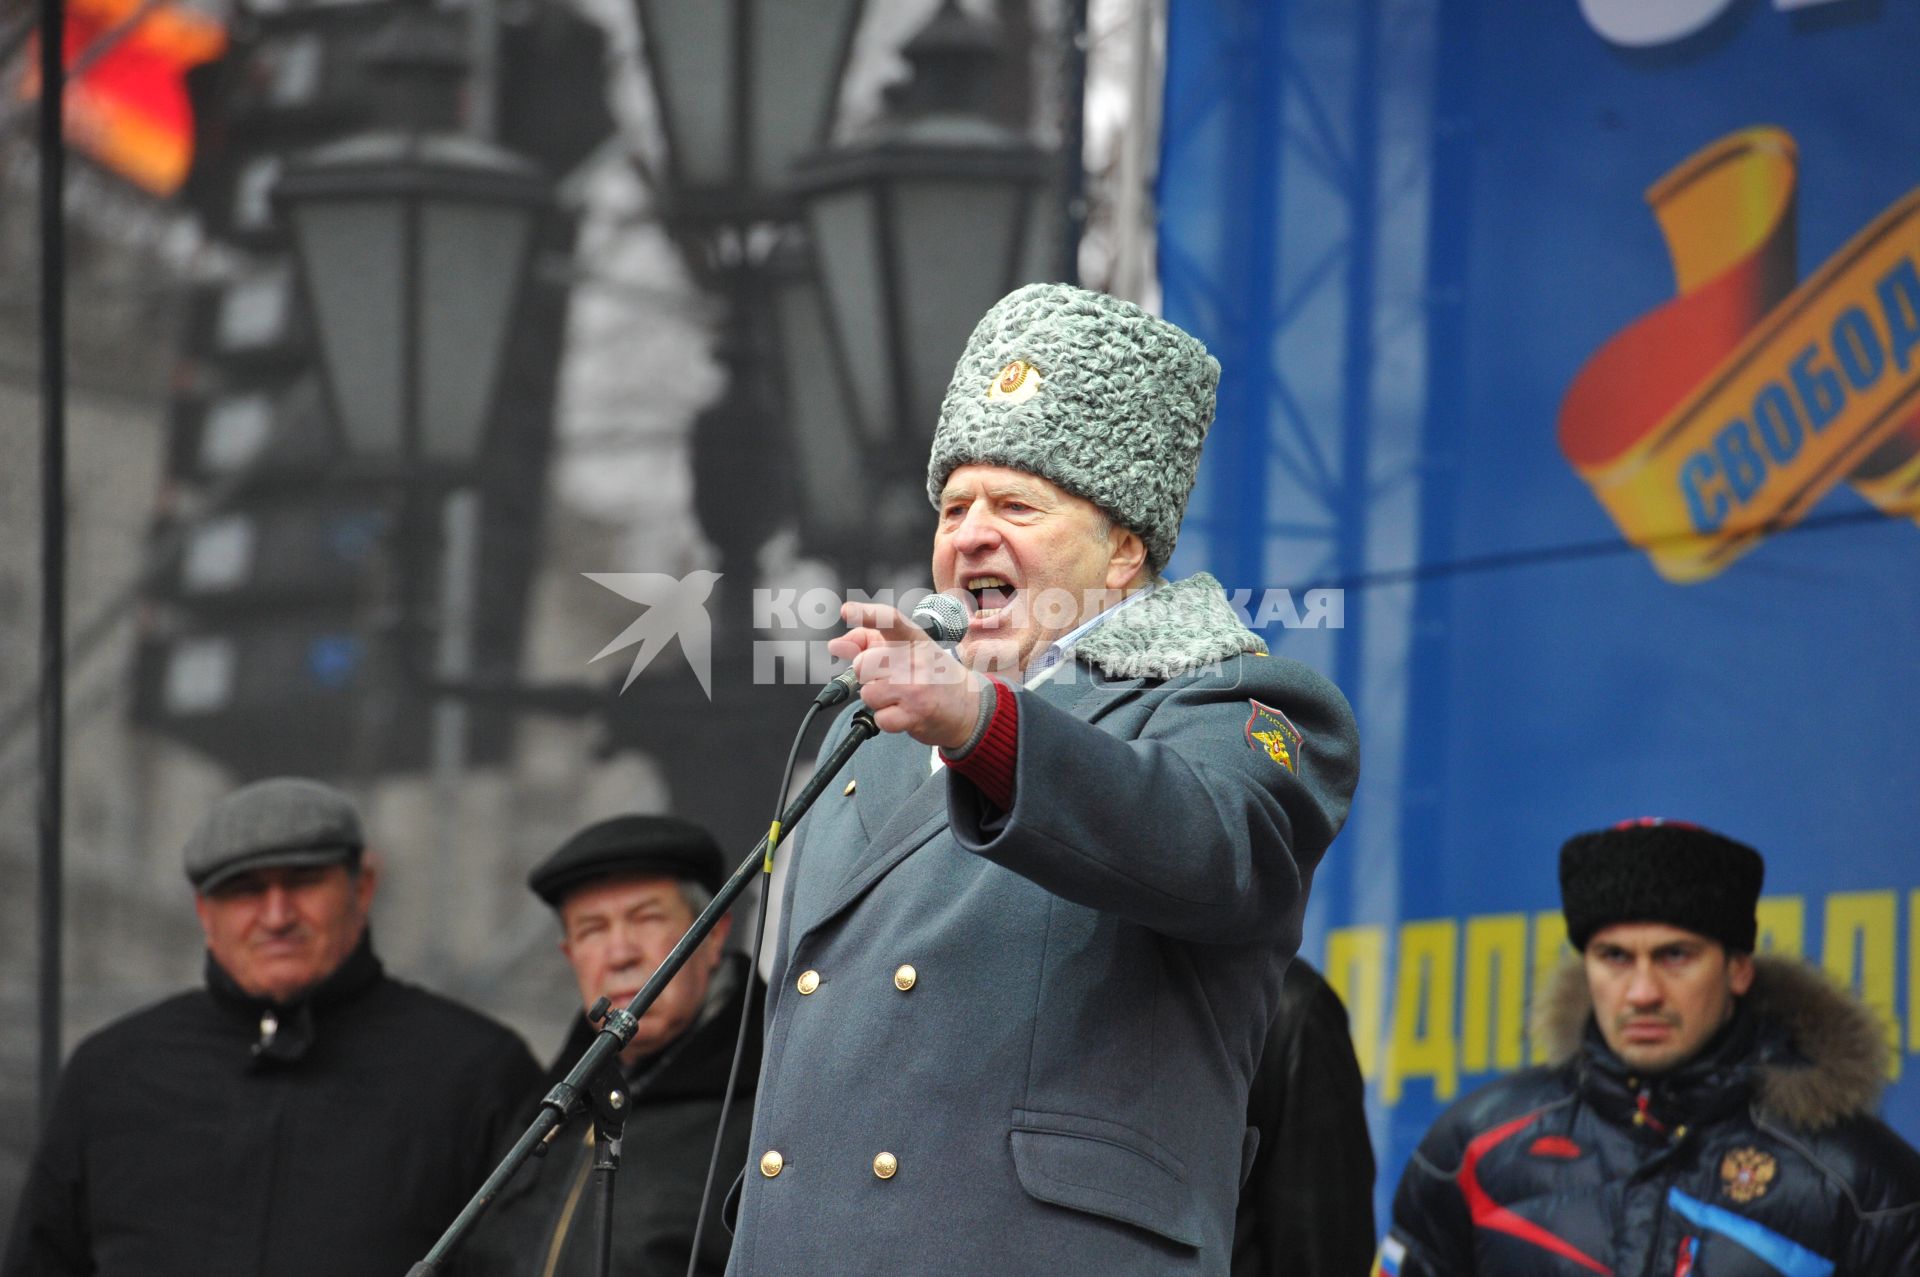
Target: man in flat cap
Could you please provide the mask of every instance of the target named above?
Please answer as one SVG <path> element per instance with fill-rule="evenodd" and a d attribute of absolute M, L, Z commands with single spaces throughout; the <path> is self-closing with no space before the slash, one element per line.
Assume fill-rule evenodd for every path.
<path fill-rule="evenodd" d="M 366 919 L 377 886 L 358 815 L 347 796 L 312 780 L 279 777 L 243 787 L 214 805 L 186 846 L 185 865 L 206 942 L 206 984 L 117 1021 L 80 1044 L 66 1065 L 0 1269 L 7 1277 L 94 1274 L 100 1277 L 331 1277 L 404 1272 L 425 1253 L 484 1178 L 539 1070 L 514 1034 L 471 1010 L 386 976 L 371 947 Z"/>
<path fill-rule="evenodd" d="M 730 1234 L 720 1218 L 720 1199 L 745 1154 L 760 1048 L 759 1019 L 763 990 L 745 955 L 724 950 L 731 918 L 725 916 L 647 1011 L 619 1060 L 627 1080 L 627 1103 L 612 1230 L 613 1270 L 627 1277 L 685 1277 L 737 1036 L 744 1015 L 749 1035 L 719 1164 L 727 1170 L 713 1193 L 692 1272 L 717 1277 L 726 1266 Z M 562 951 L 571 965 L 585 1010 L 602 998 L 625 1007 L 725 881 L 724 858 L 711 834 L 691 822 L 665 815 L 626 815 L 599 822 L 578 833 L 529 873 L 529 885 L 559 916 Z M 576 1118 L 544 1158 L 529 1161 L 511 1181 L 454 1261 L 462 1277 L 494 1274 L 590 1275 L 598 1271 L 589 1120 Z M 582 1017 L 552 1063 L 547 1088 L 561 1080 L 589 1046 L 599 1028 Z"/>
<path fill-rule="evenodd" d="M 973 601 L 965 639 L 949 654 L 889 606 L 848 603 L 834 652 L 850 659 L 880 730 L 794 832 L 752 1146 L 741 1192 L 732 1271 L 752 1277 L 831 1277 L 884 1270 L 928 1274 L 1228 1274 L 1237 1197 L 1257 1142 L 1247 1129 L 1248 1088 L 1300 931 L 1307 882 L 1346 813 L 1357 770 L 1356 728 L 1341 694 L 1304 665 L 1268 656 L 1210 576 L 1163 580 L 1213 408 L 1219 366 L 1189 334 L 1129 303 L 1064 285 L 1030 285 L 1000 300 L 976 327 L 950 382 L 929 461 L 934 584 Z"/>
<path fill-rule="evenodd" d="M 1764 864 L 1753 848 L 1695 825 L 1638 819 L 1572 838 L 1561 850 L 1559 873 L 1569 938 L 1579 957 L 1559 970 L 1535 1015 L 1554 1062 L 1501 1079 L 1456 1103 L 1428 1133 L 1400 1180 L 1376 1271 L 1401 1277 L 1536 1277 L 1604 1273 L 1691 1277 L 1874 1277 L 1920 1272 L 1920 1156 L 1873 1114 L 1887 1075 L 1886 1040 L 1874 1015 L 1801 959 L 1753 954 Z"/>

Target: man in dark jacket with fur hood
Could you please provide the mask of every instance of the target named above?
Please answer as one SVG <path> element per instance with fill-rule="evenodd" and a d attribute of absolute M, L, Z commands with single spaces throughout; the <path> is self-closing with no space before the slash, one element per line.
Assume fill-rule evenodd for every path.
<path fill-rule="evenodd" d="M 1569 938 L 1583 959 L 1557 975 L 1540 1022 L 1561 1063 L 1505 1078 L 1458 1102 L 1431 1130 L 1402 1175 L 1377 1270 L 1398 1277 L 1482 1277 L 1617 1274 L 1623 1277 L 1869 1277 L 1920 1272 L 1920 1156 L 1872 1114 L 1885 1074 L 1885 1038 L 1870 1013 L 1802 961 L 1753 955 L 1763 862 L 1753 849 L 1696 826 L 1645 820 L 1575 837 L 1561 849 L 1560 877 Z"/>

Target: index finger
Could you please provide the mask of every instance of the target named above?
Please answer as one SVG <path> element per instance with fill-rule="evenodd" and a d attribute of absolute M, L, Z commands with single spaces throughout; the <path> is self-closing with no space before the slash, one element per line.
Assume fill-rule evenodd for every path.
<path fill-rule="evenodd" d="M 926 632 L 894 607 L 885 604 L 850 601 L 843 604 L 840 611 L 841 618 L 851 627 L 877 630 L 886 640 L 898 642 L 931 641 Z"/>

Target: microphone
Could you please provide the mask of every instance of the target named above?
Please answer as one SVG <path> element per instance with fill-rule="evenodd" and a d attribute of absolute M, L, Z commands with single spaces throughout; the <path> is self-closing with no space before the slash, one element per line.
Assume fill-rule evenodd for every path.
<path fill-rule="evenodd" d="M 909 619 L 927 633 L 936 643 L 945 646 L 959 642 L 965 635 L 969 617 L 968 607 L 962 600 L 950 594 L 931 594 L 915 607 Z M 851 667 L 824 684 L 814 703 L 822 708 L 837 705 L 852 697 L 859 683 Z"/>
<path fill-rule="evenodd" d="M 909 618 L 938 644 L 945 646 L 957 643 L 964 637 L 968 626 L 970 612 L 966 602 L 951 594 L 940 593 L 929 595 L 918 604 Z"/>

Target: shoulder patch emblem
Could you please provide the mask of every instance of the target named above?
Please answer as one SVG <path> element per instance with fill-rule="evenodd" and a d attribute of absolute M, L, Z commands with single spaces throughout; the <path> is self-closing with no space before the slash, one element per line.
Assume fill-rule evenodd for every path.
<path fill-rule="evenodd" d="M 1297 772 L 1297 762 L 1302 736 L 1296 727 L 1278 710 L 1251 699 L 1252 712 L 1244 728 L 1249 747 L 1263 751 L 1276 763 L 1290 772 Z"/>
<path fill-rule="evenodd" d="M 1746 1147 L 1730 1151 L 1723 1160 L 1720 1169 L 1724 1192 L 1735 1201 L 1742 1203 L 1753 1201 L 1766 1193 L 1777 1173 L 1777 1163 L 1773 1156 L 1756 1148 Z"/>
<path fill-rule="evenodd" d="M 1023 360 L 1016 359 L 1010 362 L 998 373 L 988 389 L 987 396 L 990 401 L 1014 404 L 1022 403 L 1032 398 L 1040 387 L 1043 378 L 1034 366 Z"/>

